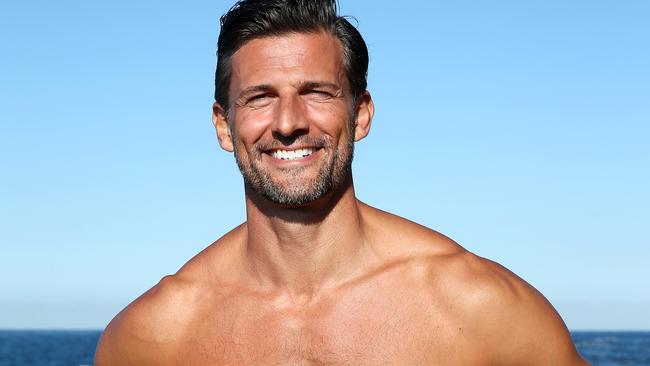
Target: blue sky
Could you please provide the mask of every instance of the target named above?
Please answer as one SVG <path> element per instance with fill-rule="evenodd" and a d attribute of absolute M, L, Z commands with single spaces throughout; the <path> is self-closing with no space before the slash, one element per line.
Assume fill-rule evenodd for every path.
<path fill-rule="evenodd" d="M 650 329 L 650 168 L 650 52 L 648 48 L 650 3 L 644 1 L 608 2 L 602 1 L 380 2 L 341 0 L 342 13 L 355 15 L 372 54 L 368 81 L 377 109 L 370 136 L 357 145 L 354 170 L 358 196 L 366 202 L 441 231 L 475 253 L 502 263 L 543 292 L 561 313 L 570 329 Z M 229 2 L 79 1 L 2 1 L 0 12 L 0 246 L 0 328 L 101 328 L 125 305 L 244 219 L 242 182 L 231 155 L 219 150 L 210 120 L 218 18 L 233 4 Z"/>

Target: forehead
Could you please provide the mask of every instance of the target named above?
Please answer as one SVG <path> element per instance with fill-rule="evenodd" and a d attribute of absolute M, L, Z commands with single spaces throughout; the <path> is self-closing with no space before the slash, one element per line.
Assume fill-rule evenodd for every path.
<path fill-rule="evenodd" d="M 336 37 L 324 32 L 317 33 L 291 33 L 284 35 L 259 38 L 248 41 L 234 54 L 231 60 L 231 93 L 251 85 L 265 84 L 272 85 L 281 81 L 290 82 L 311 81 L 315 80 L 341 84 L 343 73 L 343 56 L 341 43 Z"/>

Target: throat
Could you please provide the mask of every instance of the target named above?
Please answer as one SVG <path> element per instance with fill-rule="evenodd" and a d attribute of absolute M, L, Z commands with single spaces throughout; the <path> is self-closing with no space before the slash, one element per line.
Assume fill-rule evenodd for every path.
<path fill-rule="evenodd" d="M 251 275 L 255 277 L 255 282 L 275 288 L 282 288 L 296 295 L 314 293 L 346 281 L 361 273 L 368 262 L 368 255 L 373 252 L 368 250 L 355 198 L 352 207 L 340 207 L 341 203 L 322 219 L 315 222 L 304 222 L 290 221 L 264 215 L 255 219 L 249 214 L 247 225 L 246 255 L 245 259 Z"/>
<path fill-rule="evenodd" d="M 356 199 L 351 174 L 348 174 L 342 183 L 324 197 L 303 206 L 288 206 L 277 204 L 266 199 L 251 187 L 246 186 L 246 202 L 247 220 L 245 225 L 246 237 L 243 243 L 242 260 L 243 267 L 249 269 L 241 275 L 250 274 L 251 284 L 269 289 L 284 289 L 297 293 L 330 287 L 346 281 L 363 271 L 373 251 L 369 248 L 362 210 L 368 208 Z"/>

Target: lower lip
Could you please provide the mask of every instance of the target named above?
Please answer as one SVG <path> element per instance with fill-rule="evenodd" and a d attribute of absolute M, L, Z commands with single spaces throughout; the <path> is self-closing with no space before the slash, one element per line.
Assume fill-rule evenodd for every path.
<path fill-rule="evenodd" d="M 281 167 L 290 167 L 306 165 L 314 161 L 316 155 L 320 153 L 322 149 L 318 149 L 308 156 L 296 159 L 289 160 L 289 159 L 285 160 L 275 157 L 269 154 L 263 154 L 268 157 L 274 165 Z"/>

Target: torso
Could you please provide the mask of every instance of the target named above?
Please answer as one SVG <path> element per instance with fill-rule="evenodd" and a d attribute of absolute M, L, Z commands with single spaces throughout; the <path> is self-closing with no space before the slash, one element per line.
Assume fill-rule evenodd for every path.
<path fill-rule="evenodd" d="M 423 264 L 406 262 L 397 264 L 358 283 L 339 289 L 326 298 L 300 308 L 288 304 L 272 294 L 253 293 L 239 289 L 230 289 L 222 294 L 198 300 L 193 306 L 194 317 L 185 327 L 188 332 L 179 338 L 178 358 L 193 365 L 205 364 L 260 365 L 421 365 L 425 364 L 456 365 L 465 356 L 463 330 L 466 326 L 459 317 L 454 315 L 453 305 L 446 296 L 433 297 L 424 278 L 427 274 L 416 268 Z"/>
<path fill-rule="evenodd" d="M 100 344 L 105 343 L 98 365 L 114 364 L 112 356 L 122 360 L 127 359 L 134 365 L 491 365 L 521 364 L 504 360 L 525 358 L 553 333 L 551 348 L 563 351 L 546 353 L 550 360 L 557 354 L 567 360 L 576 355 L 562 321 L 538 292 L 502 267 L 471 254 L 446 237 L 418 225 L 373 209 L 366 209 L 369 222 L 378 224 L 368 229 L 375 232 L 377 265 L 354 279 L 305 299 L 292 299 L 275 288 L 256 286 L 253 281 L 238 281 L 240 244 L 245 238 L 245 225 L 240 226 L 195 257 L 176 275 L 168 277 L 125 309 L 109 326 Z M 562 361 L 543 361 L 539 364 L 569 364 Z M 113 354 L 116 350 L 124 351 L 120 356 Z"/>

